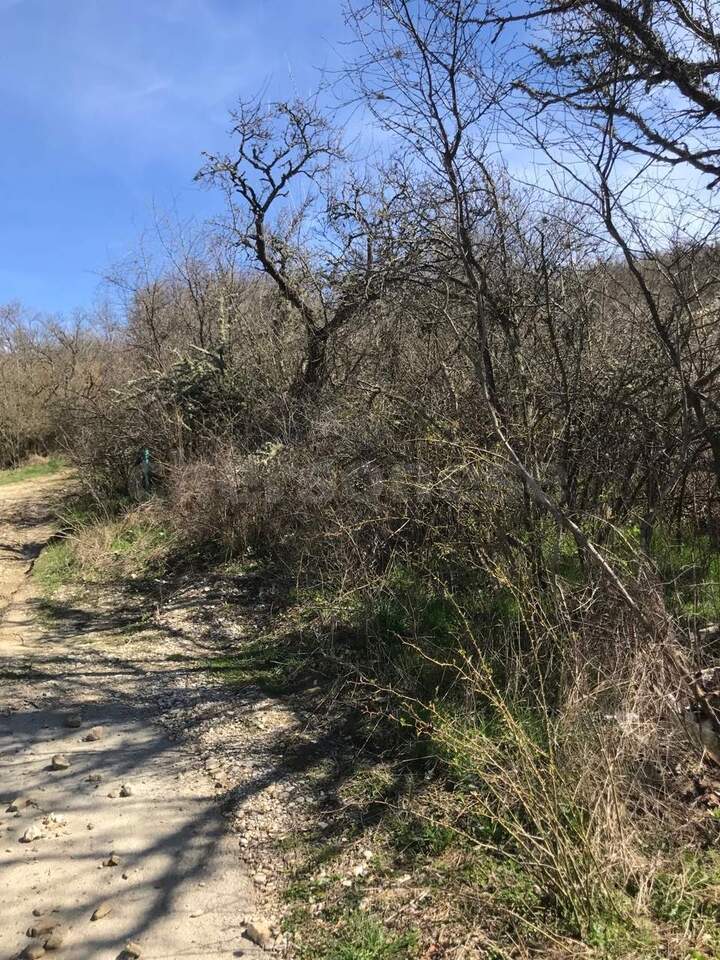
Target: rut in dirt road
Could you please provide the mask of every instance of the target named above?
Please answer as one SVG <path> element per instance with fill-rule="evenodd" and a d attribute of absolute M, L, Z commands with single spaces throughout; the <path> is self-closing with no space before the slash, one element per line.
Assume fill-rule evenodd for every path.
<path fill-rule="evenodd" d="M 0 787 L 0 877 L 3 892 L 0 927 L 0 958 L 42 955 L 44 944 L 60 946 L 54 956 L 85 960 L 107 960 L 139 954 L 144 958 L 221 958 L 256 955 L 263 952 L 245 936 L 254 918 L 250 884 L 209 780 L 201 774 L 196 758 L 173 743 L 155 723 L 158 674 L 151 684 L 143 664 L 102 645 L 37 622 L 33 612 L 31 586 L 26 575 L 29 564 L 52 534 L 47 507 L 62 489 L 62 480 L 4 487 L 0 493 Z M 270 931 L 258 930 L 267 947 Z"/>

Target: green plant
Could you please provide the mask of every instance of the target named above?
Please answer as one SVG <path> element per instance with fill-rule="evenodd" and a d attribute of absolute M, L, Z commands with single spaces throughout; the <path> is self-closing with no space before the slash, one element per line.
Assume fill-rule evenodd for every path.
<path fill-rule="evenodd" d="M 254 683 L 269 692 L 286 692 L 300 676 L 307 663 L 302 650 L 292 649 L 288 644 L 279 642 L 272 643 L 262 640 L 248 642 L 232 654 L 215 657 L 203 661 L 202 665 L 225 683 L 241 686 Z"/>
<path fill-rule="evenodd" d="M 408 861 L 422 857 L 436 857 L 444 852 L 459 839 L 457 832 L 445 825 L 430 818 L 424 818 L 410 811 L 395 813 L 387 825 L 391 841 L 398 854 Z"/>
<path fill-rule="evenodd" d="M 696 620 L 713 621 L 720 617 L 720 554 L 708 536 L 689 530 L 672 532 L 660 526 L 654 533 L 651 551 L 652 557 L 665 584 L 666 593 L 672 606 L 680 614 Z"/>
<path fill-rule="evenodd" d="M 384 925 L 371 916 L 360 912 L 355 912 L 342 922 L 338 930 L 324 949 L 315 955 L 323 960 L 403 960 L 413 956 L 417 945 L 417 935 L 413 930 L 400 934 L 391 933 Z"/>
<path fill-rule="evenodd" d="M 658 946 L 650 932 L 616 916 L 597 915 L 589 925 L 586 937 L 588 943 L 595 948 L 604 960 L 613 960 L 628 957 L 658 957 Z"/>
<path fill-rule="evenodd" d="M 680 860 L 678 870 L 674 872 L 662 872 L 656 876 L 652 887 L 651 904 L 654 915 L 663 921 L 687 927 L 699 923 L 711 922 L 716 925 L 720 920 L 720 872 L 716 858 L 706 854 L 702 859 L 697 855 L 687 855 Z"/>

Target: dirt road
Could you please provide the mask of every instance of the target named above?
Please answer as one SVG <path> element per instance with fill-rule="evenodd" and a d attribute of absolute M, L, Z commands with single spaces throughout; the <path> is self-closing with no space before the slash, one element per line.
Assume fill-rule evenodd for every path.
<path fill-rule="evenodd" d="M 112 960 L 120 956 L 129 940 L 137 944 L 143 958 L 221 958 L 259 955 L 261 951 L 242 935 L 252 915 L 252 889 L 209 782 L 195 757 L 167 739 L 161 728 L 155 725 L 157 672 L 151 692 L 144 666 L 109 642 L 104 646 L 56 628 L 39 617 L 28 568 L 52 533 L 49 507 L 62 488 L 62 478 L 0 487 L 0 848 L 0 958 L 37 955 L 48 934 L 31 940 L 26 933 L 34 926 L 61 924 L 63 943 L 55 956 L 83 960 Z M 110 912 L 93 921 L 93 912 L 105 902 Z M 5 809 L 17 798 L 22 798 L 17 811 Z M 37 952 L 21 953 L 35 944 Z"/>

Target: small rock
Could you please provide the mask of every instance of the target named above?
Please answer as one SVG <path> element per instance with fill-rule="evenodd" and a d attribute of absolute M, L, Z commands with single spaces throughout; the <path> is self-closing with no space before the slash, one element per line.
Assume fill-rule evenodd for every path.
<path fill-rule="evenodd" d="M 136 942 L 132 941 L 128 941 L 125 945 L 123 952 L 123 956 L 129 960 L 137 960 L 141 957 L 142 951 L 141 946 Z"/>
<path fill-rule="evenodd" d="M 263 921 L 257 921 L 248 923 L 244 932 L 244 936 L 252 942 L 263 949 L 267 949 L 271 945 L 272 936 L 269 925 Z"/>
<path fill-rule="evenodd" d="M 101 740 L 104 734 L 104 730 L 102 726 L 96 726 L 91 728 L 83 739 L 87 742 L 95 742 Z"/>
<path fill-rule="evenodd" d="M 79 728 L 82 724 L 82 714 L 78 711 L 74 711 L 65 715 L 64 720 L 64 726 L 70 728 Z"/>
<path fill-rule="evenodd" d="M 66 816 L 52 812 L 43 819 L 43 823 L 47 825 L 55 826 L 59 826 L 67 824 Z"/>
<path fill-rule="evenodd" d="M 257 872 L 253 877 L 254 882 L 259 885 L 263 885 L 267 884 L 268 879 L 267 874 L 261 872 Z"/>
<path fill-rule="evenodd" d="M 52 770 L 65 770 L 70 767 L 70 763 L 66 757 L 61 754 L 53 756 L 50 766 Z"/>
<path fill-rule="evenodd" d="M 57 921 L 46 919 L 30 927 L 26 932 L 26 937 L 33 939 L 40 938 L 49 934 L 59 925 Z"/>
<path fill-rule="evenodd" d="M 63 945 L 66 935 L 66 931 L 61 927 L 57 927 L 44 942 L 45 950 L 52 951 L 60 949 Z"/>
<path fill-rule="evenodd" d="M 101 919 L 110 914 L 112 907 L 111 903 L 107 900 L 101 902 L 96 908 L 91 917 L 91 921 L 96 921 Z"/>
<path fill-rule="evenodd" d="M 39 917 L 43 916 L 47 912 L 41 908 L 35 907 L 32 912 L 35 917 Z"/>
<path fill-rule="evenodd" d="M 19 842 L 24 843 L 31 843 L 43 836 L 42 830 L 38 824 L 31 824 L 19 839 Z"/>
<path fill-rule="evenodd" d="M 122 797 L 128 797 L 132 796 L 133 792 L 132 787 L 128 784 L 123 784 L 120 789 L 119 796 Z"/>
<path fill-rule="evenodd" d="M 113 851 L 108 858 L 103 862 L 103 866 L 108 867 L 114 867 L 120 864 L 120 859 Z"/>
<path fill-rule="evenodd" d="M 21 796 L 11 801 L 7 808 L 7 812 L 17 812 L 30 806 L 35 804 L 31 797 Z"/>
<path fill-rule="evenodd" d="M 45 947 L 40 944 L 30 944 L 19 954 L 20 960 L 37 960 L 45 955 Z"/>
<path fill-rule="evenodd" d="M 89 775 L 85 778 L 87 782 L 96 783 L 100 783 L 103 778 L 102 774 L 95 773 Z"/>

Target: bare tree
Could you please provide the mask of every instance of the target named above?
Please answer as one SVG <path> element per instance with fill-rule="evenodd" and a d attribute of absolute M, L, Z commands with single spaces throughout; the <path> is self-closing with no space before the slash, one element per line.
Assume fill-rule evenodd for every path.
<path fill-rule="evenodd" d="M 359 317 L 362 310 L 378 300 L 387 282 L 400 272 L 399 258 L 410 249 L 398 242 L 390 227 L 391 222 L 381 196 L 375 196 L 363 179 L 350 177 L 336 188 L 331 177 L 344 158 L 339 136 L 315 102 L 296 101 L 264 105 L 259 101 L 242 102 L 233 116 L 236 153 L 224 156 L 210 156 L 197 178 L 221 184 L 228 197 L 231 235 L 235 243 L 244 248 L 276 287 L 289 309 L 299 318 L 305 337 L 304 355 L 291 385 L 291 393 L 298 399 L 318 392 L 328 380 L 328 346 L 335 333 Z"/>
<path fill-rule="evenodd" d="M 505 12 L 495 5 L 472 17 L 473 22 L 495 23 L 500 30 L 520 24 L 537 28 L 530 45 L 537 59 L 535 69 L 517 85 L 534 101 L 538 114 L 558 107 L 584 114 L 602 127 L 608 118 L 612 123 L 614 140 L 625 149 L 668 167 L 689 165 L 709 179 L 708 187 L 720 184 L 720 141 L 717 134 L 720 117 L 720 62 L 717 30 L 720 14 L 717 4 L 682 0 L 561 0 L 557 2 L 532 2 Z"/>

